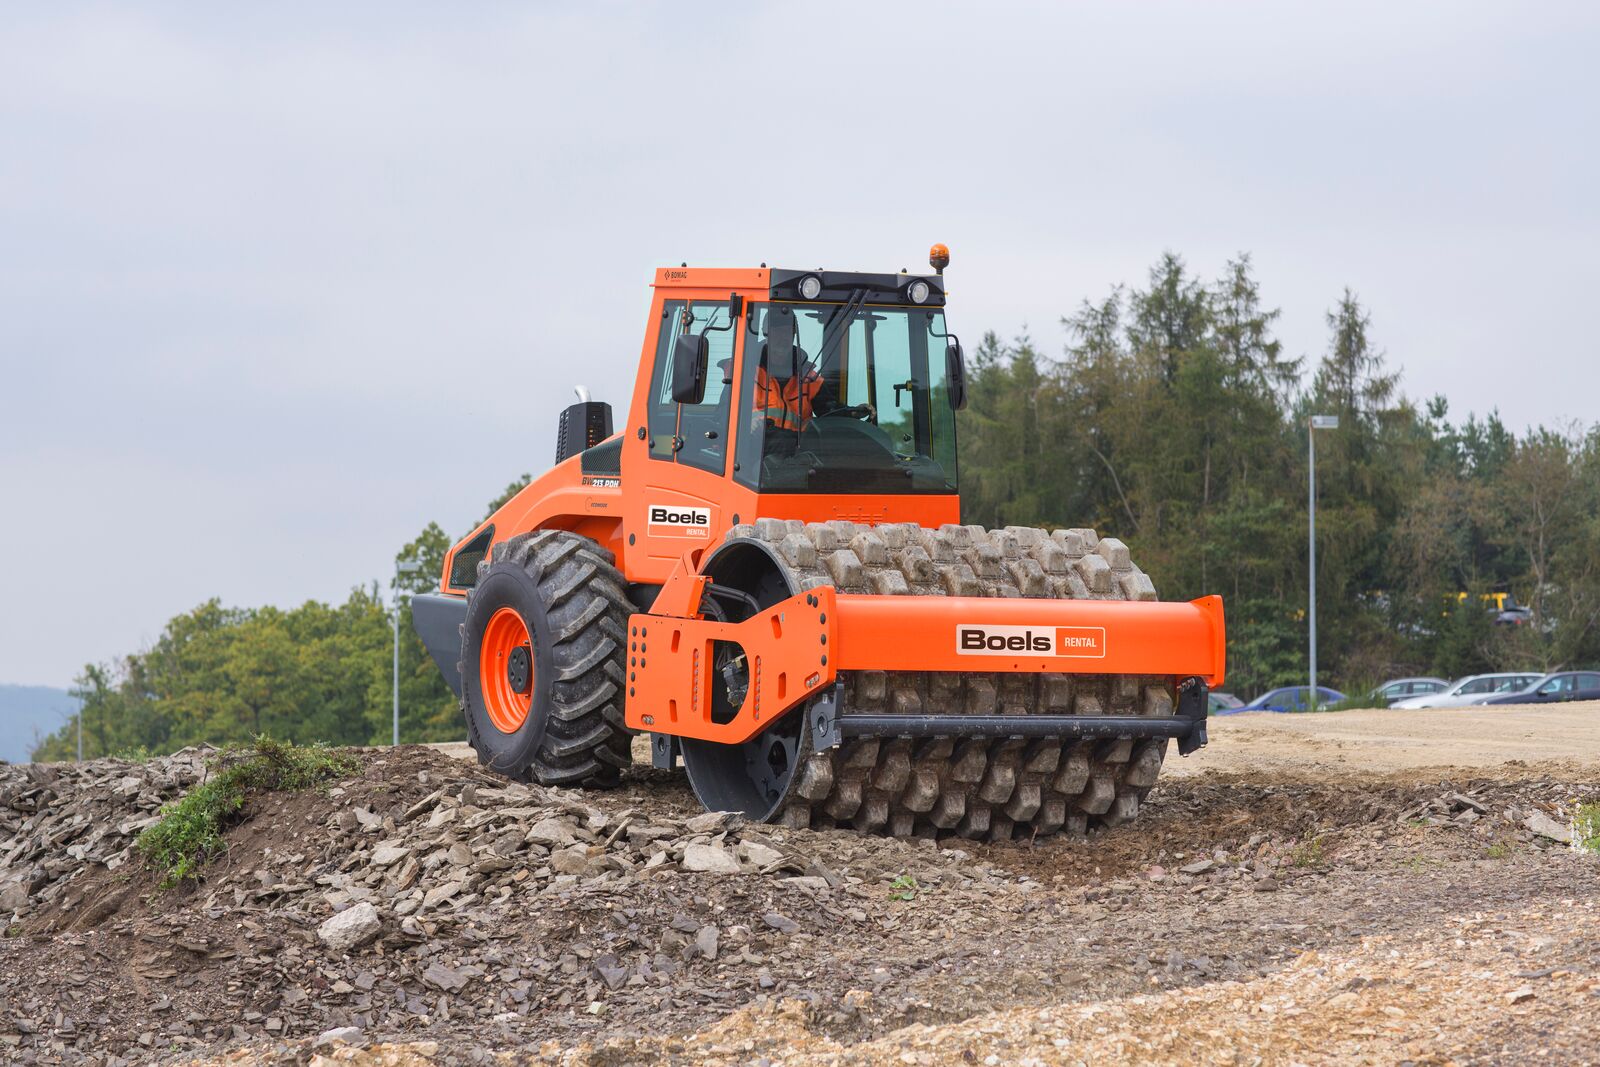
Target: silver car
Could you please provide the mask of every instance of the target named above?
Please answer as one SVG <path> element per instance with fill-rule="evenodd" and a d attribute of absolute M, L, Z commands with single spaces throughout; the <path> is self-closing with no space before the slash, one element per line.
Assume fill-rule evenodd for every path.
<path fill-rule="evenodd" d="M 1442 691 L 1410 697 L 1393 702 L 1390 707 L 1397 709 L 1418 709 L 1440 707 L 1460 707 L 1480 704 L 1493 697 L 1527 688 L 1543 676 L 1535 673 L 1491 673 L 1464 677 Z"/>
<path fill-rule="evenodd" d="M 1399 706 L 1399 702 L 1409 698 L 1430 695 L 1447 689 L 1451 684 L 1443 679 L 1431 677 L 1408 677 L 1387 681 L 1369 694 L 1369 699 L 1382 702 L 1385 706 L 1394 707 Z"/>

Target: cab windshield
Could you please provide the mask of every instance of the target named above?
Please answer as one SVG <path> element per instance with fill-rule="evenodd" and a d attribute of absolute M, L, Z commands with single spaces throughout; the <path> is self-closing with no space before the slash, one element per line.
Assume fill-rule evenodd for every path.
<path fill-rule="evenodd" d="M 774 302 L 753 307 L 747 319 L 734 478 L 763 492 L 951 494 L 957 491 L 955 423 L 945 384 L 945 348 L 948 342 L 942 310 L 915 307 Z"/>

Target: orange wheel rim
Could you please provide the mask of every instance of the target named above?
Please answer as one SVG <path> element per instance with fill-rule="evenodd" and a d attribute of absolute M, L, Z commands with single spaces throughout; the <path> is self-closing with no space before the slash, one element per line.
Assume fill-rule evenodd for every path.
<path fill-rule="evenodd" d="M 485 709 L 493 725 L 502 733 L 513 734 L 523 726 L 530 714 L 534 681 L 534 672 L 531 640 L 527 626 L 518 612 L 511 607 L 502 607 L 493 614 L 484 630 L 479 657 L 479 676 Z"/>

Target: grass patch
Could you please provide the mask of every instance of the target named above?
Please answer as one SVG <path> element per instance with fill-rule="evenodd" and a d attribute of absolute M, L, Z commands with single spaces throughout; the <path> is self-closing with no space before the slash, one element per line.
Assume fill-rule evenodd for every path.
<path fill-rule="evenodd" d="M 1493 860 L 1498 860 L 1506 858 L 1512 854 L 1512 847 L 1510 843 L 1505 841 L 1497 841 L 1486 848 L 1486 857 Z"/>
<path fill-rule="evenodd" d="M 135 843 L 148 862 L 163 873 L 162 889 L 170 889 L 186 879 L 197 879 L 204 864 L 224 847 L 222 832 L 254 794 L 276 790 L 299 790 L 355 773 L 361 765 L 355 757 L 336 753 L 323 746 L 300 747 L 263 736 L 256 738 L 253 749 L 225 750 L 208 762 L 208 777 L 177 802 L 163 807 L 161 820 L 142 831 Z"/>
<path fill-rule="evenodd" d="M 901 874 L 891 881 L 889 899 L 900 901 L 912 901 L 923 891 L 915 878 L 908 874 Z"/>
<path fill-rule="evenodd" d="M 1294 849 L 1290 855 L 1291 864 L 1297 868 L 1319 867 L 1325 864 L 1327 860 L 1323 846 L 1323 838 L 1320 834 L 1312 837 Z"/>
<path fill-rule="evenodd" d="M 1573 845 L 1577 849 L 1600 853 L 1600 803 L 1588 803 L 1577 806 L 1573 819 Z"/>

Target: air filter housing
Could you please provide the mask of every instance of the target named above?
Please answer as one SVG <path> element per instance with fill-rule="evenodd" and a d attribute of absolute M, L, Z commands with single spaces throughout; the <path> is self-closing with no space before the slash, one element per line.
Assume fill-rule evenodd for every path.
<path fill-rule="evenodd" d="M 571 405 L 563 410 L 559 418 L 557 447 L 555 460 L 557 464 L 592 447 L 612 435 L 612 411 L 608 402 L 584 401 Z"/>

